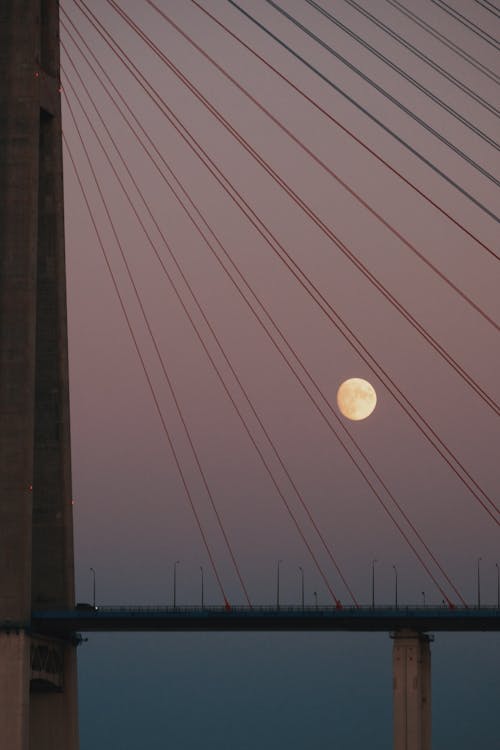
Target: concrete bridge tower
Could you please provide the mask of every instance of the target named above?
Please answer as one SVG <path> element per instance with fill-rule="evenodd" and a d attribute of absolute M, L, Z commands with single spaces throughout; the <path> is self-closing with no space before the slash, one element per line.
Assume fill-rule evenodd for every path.
<path fill-rule="evenodd" d="M 36 635 L 31 628 L 31 613 L 35 610 L 73 607 L 74 599 L 73 543 L 68 381 L 59 59 L 59 0 L 1 0 L 0 5 L 0 708 L 0 745 L 9 750 L 77 750 L 78 741 L 75 643 Z"/>

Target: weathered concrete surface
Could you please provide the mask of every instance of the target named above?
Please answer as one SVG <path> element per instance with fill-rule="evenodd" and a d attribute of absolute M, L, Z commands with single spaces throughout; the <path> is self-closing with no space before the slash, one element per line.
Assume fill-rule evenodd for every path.
<path fill-rule="evenodd" d="M 8 621 L 29 626 L 32 609 L 74 606 L 73 538 L 72 519 L 63 213 L 62 158 L 59 76 L 58 0 L 1 0 L 0 5 L 0 624 Z M 30 639 L 21 631 L 0 634 L 0 745 L 11 750 L 71 750 L 77 749 L 76 655 L 73 645 L 64 648 L 64 687 L 62 692 L 33 692 L 30 700 Z"/>
<path fill-rule="evenodd" d="M 30 638 L 22 633 L 8 633 L 0 632 L 0 725 L 1 747 L 10 750 L 29 750 L 29 712 L 30 668 Z"/>
<path fill-rule="evenodd" d="M 29 620 L 31 605 L 31 522 L 32 508 L 35 363 L 36 288 L 39 113 L 34 65 L 38 37 L 34 2 L 7 0 L 0 5 L 0 335 L 0 619 L 8 618 L 23 622 Z"/>
<path fill-rule="evenodd" d="M 394 750 L 431 750 L 431 673 L 430 638 L 425 634 L 409 631 L 402 631 L 393 635 L 393 704 L 394 726 Z"/>
<path fill-rule="evenodd" d="M 53 748 L 57 750 L 74 750 L 79 747 L 77 703 L 77 678 L 76 651 L 73 646 L 66 646 L 64 654 L 63 685 L 63 692 L 54 692 L 32 691 L 30 699 L 30 718 L 29 722 L 30 734 L 30 750 L 48 750 Z"/>

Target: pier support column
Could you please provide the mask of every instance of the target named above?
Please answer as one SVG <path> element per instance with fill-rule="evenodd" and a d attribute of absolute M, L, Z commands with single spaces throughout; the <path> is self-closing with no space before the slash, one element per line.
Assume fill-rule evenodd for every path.
<path fill-rule="evenodd" d="M 74 577 L 65 264 L 63 198 L 63 173 L 59 49 L 59 0 L 0 0 L 0 749 L 5 750 L 78 750 L 76 650 L 73 644 L 38 638 L 31 628 L 32 611 L 74 608 Z"/>
<path fill-rule="evenodd" d="M 403 630 L 393 635 L 393 703 L 394 750 L 431 750 L 431 674 L 430 637 L 419 632 Z"/>
<path fill-rule="evenodd" d="M 29 750 L 29 714 L 30 708 L 29 699 L 30 677 L 30 639 L 23 631 L 13 630 L 10 632 L 0 631 L 0 746 L 5 749 L 20 750 Z"/>

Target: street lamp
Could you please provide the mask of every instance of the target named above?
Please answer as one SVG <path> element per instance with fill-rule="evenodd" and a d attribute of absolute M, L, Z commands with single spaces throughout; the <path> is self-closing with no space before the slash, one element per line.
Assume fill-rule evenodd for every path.
<path fill-rule="evenodd" d="M 497 572 L 497 608 L 500 609 L 500 568 L 498 563 L 495 563 Z"/>
<path fill-rule="evenodd" d="M 200 566 L 201 576 L 201 606 L 203 609 L 204 605 L 204 571 L 203 566 Z"/>
<path fill-rule="evenodd" d="M 422 597 L 422 602 L 424 607 L 426 605 L 425 592 L 426 591 L 422 591 L 421 593 Z"/>
<path fill-rule="evenodd" d="M 279 610 L 280 604 L 280 565 L 282 562 L 282 560 L 278 560 L 277 563 L 277 607 Z"/>
<path fill-rule="evenodd" d="M 92 596 L 93 608 L 95 611 L 96 607 L 96 575 L 95 571 L 93 567 L 89 567 L 92 574 L 92 580 L 93 578 L 92 586 L 92 590 L 93 594 Z"/>
<path fill-rule="evenodd" d="M 398 573 L 396 565 L 393 564 L 393 568 L 395 577 L 395 607 L 397 610 L 398 606 Z"/>
<path fill-rule="evenodd" d="M 375 565 L 378 561 L 377 559 L 373 559 L 372 562 L 372 608 L 376 607 L 375 606 Z"/>
<path fill-rule="evenodd" d="M 313 592 L 313 593 L 315 600 L 315 606 L 317 610 L 318 608 L 318 595 L 316 591 Z"/>
<path fill-rule="evenodd" d="M 304 609 L 304 573 L 303 569 L 300 565 L 299 570 L 301 574 L 301 601 L 302 609 Z"/>
<path fill-rule="evenodd" d="M 478 557 L 477 562 L 477 605 L 479 609 L 481 606 L 481 589 L 480 568 L 480 563 L 482 559 L 482 557 Z"/>
<path fill-rule="evenodd" d="M 173 569 L 173 606 L 175 609 L 176 605 L 176 599 L 177 577 L 177 565 L 181 563 L 178 559 L 174 564 Z"/>

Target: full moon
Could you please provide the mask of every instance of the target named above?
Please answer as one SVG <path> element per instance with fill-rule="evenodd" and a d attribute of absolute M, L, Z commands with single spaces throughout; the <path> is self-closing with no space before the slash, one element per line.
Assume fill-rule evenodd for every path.
<path fill-rule="evenodd" d="M 337 402 L 339 409 L 344 416 L 351 420 L 359 421 L 368 417 L 374 410 L 377 402 L 377 398 L 375 390 L 369 382 L 360 378 L 350 378 L 342 383 L 337 392 Z"/>

